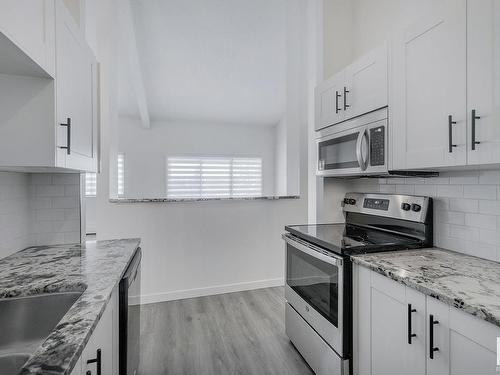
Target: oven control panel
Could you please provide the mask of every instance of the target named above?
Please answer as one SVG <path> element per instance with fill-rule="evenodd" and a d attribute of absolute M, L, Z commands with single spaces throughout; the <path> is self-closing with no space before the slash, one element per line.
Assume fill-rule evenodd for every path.
<path fill-rule="evenodd" d="M 379 210 L 388 211 L 389 207 L 389 202 L 391 202 L 387 199 L 383 199 L 365 198 L 364 200 L 363 207 L 366 208 Z"/>
<path fill-rule="evenodd" d="M 351 212 L 372 215 L 384 216 L 399 219 L 420 222 L 425 222 L 428 209 L 432 202 L 430 198 L 422 196 L 418 196 L 394 194 L 370 193 L 347 193 L 342 203 L 344 212 Z"/>

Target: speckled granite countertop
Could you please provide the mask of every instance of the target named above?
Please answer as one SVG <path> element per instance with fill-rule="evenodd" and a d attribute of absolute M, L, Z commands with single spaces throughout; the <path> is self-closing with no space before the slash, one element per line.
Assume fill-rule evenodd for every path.
<path fill-rule="evenodd" d="M 119 282 L 140 243 L 140 239 L 122 239 L 105 241 L 89 242 L 85 244 L 31 247 L 0 260 L 0 298 L 36 295 L 38 294 L 74 291 L 83 292 L 81 296 L 65 315 L 52 332 L 24 366 L 20 374 L 64 375 L 69 374 L 79 358 L 110 298 L 113 289 Z"/>
<path fill-rule="evenodd" d="M 352 256 L 353 262 L 359 264 L 448 304 L 496 325 L 500 327 L 500 263 L 486 260 L 438 248 L 398 251 Z"/>

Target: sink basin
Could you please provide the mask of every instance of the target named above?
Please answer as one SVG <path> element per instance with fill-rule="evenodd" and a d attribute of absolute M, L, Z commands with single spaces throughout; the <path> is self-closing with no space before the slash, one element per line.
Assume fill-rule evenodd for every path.
<path fill-rule="evenodd" d="M 0 374 L 4 375 L 17 374 L 22 366 L 53 330 L 58 323 L 83 292 L 65 293 L 43 294 L 34 296 L 0 299 L 0 325 L 1 329 L 0 340 Z"/>

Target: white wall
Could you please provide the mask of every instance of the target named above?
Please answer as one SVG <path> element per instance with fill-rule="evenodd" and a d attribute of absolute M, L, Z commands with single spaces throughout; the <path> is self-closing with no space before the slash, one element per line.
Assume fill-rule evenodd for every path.
<path fill-rule="evenodd" d="M 257 157 L 261 157 L 263 161 L 263 195 L 275 195 L 274 185 L 275 157 L 274 151 L 275 137 L 275 129 L 271 126 L 263 126 L 223 124 L 200 122 L 173 121 L 165 122 L 153 122 L 150 129 L 142 127 L 140 121 L 128 118 L 119 117 L 118 150 L 125 155 L 125 197 L 146 198 L 160 198 L 166 196 L 166 156 L 188 156 L 192 155 Z"/>
<path fill-rule="evenodd" d="M 155 301 L 218 292 L 282 284 L 284 273 L 284 247 L 281 236 L 285 224 L 300 223 L 307 221 L 307 141 L 297 142 L 294 150 L 300 166 L 297 180 L 300 184 L 301 198 L 294 200 L 268 201 L 239 201 L 163 204 L 109 204 L 110 181 L 115 181 L 115 168 L 118 119 L 116 108 L 115 71 L 113 29 L 114 9 L 118 0 L 100 0 L 96 6 L 101 19 L 96 57 L 101 61 L 103 171 L 98 177 L 98 204 L 97 208 L 98 226 L 98 239 L 128 237 L 142 237 L 143 261 L 142 285 L 145 301 Z M 289 116 L 296 125 L 297 139 L 307 139 L 307 98 L 305 89 L 297 92 L 289 107 L 297 116 Z M 299 0 L 288 0 L 288 4 L 297 7 L 294 16 L 306 15 L 306 2 Z M 298 82 L 289 89 L 306 86 L 305 82 Z M 300 49 L 294 53 L 306 57 L 308 52 Z M 306 80 L 305 74 L 296 74 L 297 81 Z M 300 62 L 295 68 L 295 72 L 305 71 Z M 298 45 L 304 47 L 300 39 Z"/>
<path fill-rule="evenodd" d="M 86 234 L 96 233 L 97 229 L 97 197 L 85 197 L 84 200 L 86 208 L 85 214 Z"/>
<path fill-rule="evenodd" d="M 275 155 L 274 181 L 276 195 L 287 195 L 287 148 L 286 123 L 284 118 L 274 127 L 275 133 L 274 139 L 275 143 L 274 147 Z"/>

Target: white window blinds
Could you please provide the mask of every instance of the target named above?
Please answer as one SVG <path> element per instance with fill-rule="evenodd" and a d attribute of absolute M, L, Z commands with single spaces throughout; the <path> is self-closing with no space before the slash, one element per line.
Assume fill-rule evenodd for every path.
<path fill-rule="evenodd" d="M 167 157 L 167 198 L 216 198 L 249 197 L 262 195 L 262 158 L 202 157 Z"/>
<path fill-rule="evenodd" d="M 96 182 L 97 176 L 96 178 L 96 173 L 85 173 L 85 196 L 88 197 L 95 197 L 96 195 Z"/>
<path fill-rule="evenodd" d="M 117 192 L 119 196 L 123 196 L 124 194 L 124 154 L 119 153 L 117 157 Z"/>

